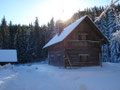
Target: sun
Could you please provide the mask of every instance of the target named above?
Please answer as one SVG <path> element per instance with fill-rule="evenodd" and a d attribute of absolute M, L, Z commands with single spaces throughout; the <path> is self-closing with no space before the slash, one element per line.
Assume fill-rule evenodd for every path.
<path fill-rule="evenodd" d="M 64 21 L 70 18 L 74 12 L 74 8 L 72 6 L 73 2 L 72 2 L 69 0 L 70 1 L 66 0 L 53 0 L 51 6 L 50 10 L 51 9 L 50 11 L 53 13 L 53 17 L 57 20 L 59 19 L 63 21 Z"/>
<path fill-rule="evenodd" d="M 40 17 L 40 20 L 45 22 L 46 21 L 47 22 L 48 21 L 53 17 L 55 21 L 59 20 L 66 21 L 66 20 L 71 18 L 73 14 L 79 10 L 79 8 L 82 8 L 78 5 L 79 3 L 75 0 L 46 0 L 46 3 L 42 5 L 40 9 L 38 10 L 41 12 L 38 12 L 38 16 Z"/>
<path fill-rule="evenodd" d="M 57 11 L 56 12 L 54 15 L 54 18 L 60 20 L 65 21 L 70 18 L 70 13 L 66 12 L 65 8 L 63 9 L 60 10 L 60 9 Z"/>

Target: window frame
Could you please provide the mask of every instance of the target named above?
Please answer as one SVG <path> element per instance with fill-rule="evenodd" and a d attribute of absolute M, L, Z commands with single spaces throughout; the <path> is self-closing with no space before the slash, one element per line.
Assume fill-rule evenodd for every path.
<path fill-rule="evenodd" d="M 82 62 L 88 62 L 89 54 L 79 54 L 79 61 Z"/>
<path fill-rule="evenodd" d="M 79 33 L 78 36 L 78 40 L 87 40 L 88 38 L 87 39 L 88 35 L 87 33 Z"/>

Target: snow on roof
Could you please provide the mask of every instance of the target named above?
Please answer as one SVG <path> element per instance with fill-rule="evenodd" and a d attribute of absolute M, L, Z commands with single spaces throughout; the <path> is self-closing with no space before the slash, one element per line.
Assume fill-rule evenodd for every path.
<path fill-rule="evenodd" d="M 16 50 L 0 50 L 0 62 L 17 62 L 17 54 Z"/>
<path fill-rule="evenodd" d="M 62 41 L 76 28 L 87 16 L 86 14 L 85 16 L 84 16 L 77 20 L 75 22 L 64 28 L 60 35 L 58 35 L 58 33 L 42 48 L 45 48 L 52 45 Z"/>

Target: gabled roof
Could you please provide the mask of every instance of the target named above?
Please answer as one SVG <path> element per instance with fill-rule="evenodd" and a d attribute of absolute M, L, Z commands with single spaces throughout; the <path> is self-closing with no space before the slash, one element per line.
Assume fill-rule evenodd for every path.
<path fill-rule="evenodd" d="M 64 28 L 60 35 L 58 35 L 58 32 L 44 47 L 42 48 L 44 48 L 48 47 L 54 44 L 58 43 L 62 41 L 75 29 L 83 20 L 87 18 L 93 25 L 95 28 L 96 29 L 98 29 L 97 33 L 98 31 L 99 33 L 100 34 L 104 37 L 107 42 L 108 42 L 107 38 L 103 35 L 94 23 L 95 22 L 92 22 L 92 21 L 86 14 L 85 16 L 84 16 L 77 20 L 75 22 Z"/>
<path fill-rule="evenodd" d="M 0 62 L 17 62 L 17 51 L 15 50 L 0 50 Z"/>

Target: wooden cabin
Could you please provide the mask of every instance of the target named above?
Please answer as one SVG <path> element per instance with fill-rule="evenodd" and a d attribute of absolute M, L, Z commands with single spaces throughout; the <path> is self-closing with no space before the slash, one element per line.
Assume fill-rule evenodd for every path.
<path fill-rule="evenodd" d="M 4 49 L 0 50 L 0 65 L 3 65 L 9 63 L 13 63 L 17 62 L 17 51 L 15 50 L 9 50 L 11 49 L 7 50 Z"/>
<path fill-rule="evenodd" d="M 88 16 L 83 16 L 83 17 L 79 19 L 70 25 L 64 28 L 65 29 L 60 29 L 58 33 L 42 48 L 48 48 L 48 59 L 49 64 L 57 66 L 71 67 L 76 66 L 93 66 L 102 65 L 101 56 L 101 46 L 104 44 L 108 43 L 108 42 L 107 38 L 103 35 L 94 23 Z"/>

